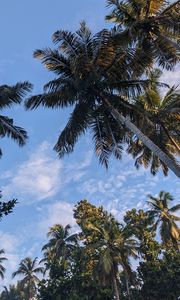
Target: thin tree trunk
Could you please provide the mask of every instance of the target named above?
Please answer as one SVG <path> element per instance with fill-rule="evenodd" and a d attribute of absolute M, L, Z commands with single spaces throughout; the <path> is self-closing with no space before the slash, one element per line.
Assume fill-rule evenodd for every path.
<path fill-rule="evenodd" d="M 116 273 L 113 267 L 113 285 L 114 295 L 116 300 L 120 300 L 119 290 L 117 280 Z"/>
<path fill-rule="evenodd" d="M 106 98 L 105 101 L 108 106 L 110 110 L 112 115 L 117 122 L 124 126 L 128 129 L 134 134 L 138 137 L 138 139 L 142 141 L 144 145 L 150 149 L 163 163 L 167 165 L 168 168 L 172 170 L 177 177 L 180 177 L 180 165 L 176 162 L 174 161 L 166 154 L 151 140 L 140 130 L 132 123 L 129 117 L 125 117 L 116 110 L 110 103 Z"/>
<path fill-rule="evenodd" d="M 121 300 L 120 299 L 117 283 L 117 280 L 115 276 L 114 276 L 113 280 L 114 290 L 115 299 L 117 300 Z"/>
<path fill-rule="evenodd" d="M 129 285 L 128 275 L 126 271 L 125 272 L 124 270 L 125 274 L 126 287 L 127 291 L 128 299 L 131 300 L 131 294 L 130 290 Z"/>
<path fill-rule="evenodd" d="M 122 265 L 125 277 L 126 287 L 128 299 L 131 300 L 131 293 L 129 285 L 129 277 L 130 279 L 129 274 L 130 271 L 131 273 L 131 270 L 129 266 L 127 266 L 127 264 L 123 262 L 124 258 L 122 260 L 121 266 Z M 128 271 L 129 268 L 129 272 Z"/>

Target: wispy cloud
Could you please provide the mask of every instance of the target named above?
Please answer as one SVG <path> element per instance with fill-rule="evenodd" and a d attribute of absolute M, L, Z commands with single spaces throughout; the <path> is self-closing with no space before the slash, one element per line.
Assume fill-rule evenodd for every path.
<path fill-rule="evenodd" d="M 96 204 L 97 203 L 102 205 L 119 219 L 122 219 L 122 216 L 126 210 L 133 208 L 142 209 L 147 209 L 147 203 L 148 195 L 150 194 L 154 195 L 159 193 L 162 190 L 168 191 L 174 195 L 177 200 L 178 193 L 176 186 L 176 179 L 174 175 L 170 173 L 167 181 L 160 171 L 156 176 L 151 175 L 149 170 L 142 168 L 138 170 L 133 166 L 134 162 L 130 156 L 124 155 L 122 162 L 113 163 L 108 172 L 104 176 L 100 176 L 95 173 L 80 185 L 78 185 L 78 192 L 88 199 L 92 201 Z M 174 180 L 174 186 L 171 185 L 172 180 Z"/>
<path fill-rule="evenodd" d="M 35 152 L 31 154 L 28 160 L 23 162 L 22 164 L 18 166 L 17 170 L 11 174 L 11 178 L 8 184 L 3 187 L 3 191 L 4 195 L 11 195 L 12 191 L 18 191 L 18 195 L 27 195 L 35 198 L 35 200 L 41 200 L 54 195 L 57 191 L 58 188 L 61 183 L 59 179 L 60 173 L 62 169 L 62 165 L 61 161 L 53 158 L 48 155 L 49 148 L 49 144 L 47 142 L 43 142 L 38 148 Z"/>
<path fill-rule="evenodd" d="M 92 156 L 91 152 L 87 152 L 83 159 L 78 163 L 65 163 L 58 159 L 51 151 L 52 147 L 49 143 L 45 141 L 32 153 L 28 159 L 18 166 L 16 170 L 12 171 L 7 171 L 2 175 L 3 179 L 7 179 L 7 183 L 2 188 L 4 196 L 16 196 L 26 199 L 26 203 L 30 203 L 35 202 L 38 200 L 43 200 L 52 197 L 58 193 L 65 185 L 72 181 L 77 182 L 83 177 L 86 171 L 85 169 L 89 166 L 91 162 Z M 22 203 L 25 204 L 25 201 Z"/>
<path fill-rule="evenodd" d="M 46 205 L 44 205 L 40 207 L 38 207 L 39 219 L 38 223 L 36 225 L 37 234 L 43 238 L 44 238 L 50 226 L 52 226 L 55 224 L 60 224 L 64 226 L 68 224 L 72 226 L 76 225 L 75 224 L 75 220 L 73 217 L 73 211 L 74 205 L 64 201 L 60 201 L 52 204 Z"/>
<path fill-rule="evenodd" d="M 164 70 L 162 75 L 161 78 L 161 82 L 167 83 L 170 87 L 174 85 L 177 86 L 180 84 L 179 76 L 180 70 L 180 64 L 178 65 L 177 65 L 173 71 L 166 71 Z"/>

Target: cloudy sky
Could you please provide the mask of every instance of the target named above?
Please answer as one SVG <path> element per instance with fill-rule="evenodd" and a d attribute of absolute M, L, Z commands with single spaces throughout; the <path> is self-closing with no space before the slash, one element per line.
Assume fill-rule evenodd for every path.
<path fill-rule="evenodd" d="M 132 159 L 124 154 L 122 161 L 111 161 L 110 167 L 108 171 L 101 167 L 94 156 L 90 136 L 83 137 L 79 142 L 73 154 L 60 161 L 53 150 L 58 134 L 65 124 L 69 114 L 69 110 L 59 110 L 53 111 L 42 109 L 26 113 L 22 107 L 16 107 L 9 111 L 1 112 L 13 117 L 16 123 L 28 131 L 29 139 L 27 145 L 20 149 L 11 141 L 4 139 L 0 144 L 4 154 L 0 162 L 0 185 L 5 199 L 17 198 L 19 203 L 14 210 L 14 213 L 3 219 L 0 225 L 0 247 L 6 250 L 8 272 L 5 281 L 0 283 L 3 285 L 10 281 L 10 273 L 15 270 L 20 260 L 27 256 L 41 256 L 40 250 L 46 238 L 48 227 L 58 222 L 64 225 L 69 223 L 73 225 L 74 221 L 72 215 L 73 206 L 82 199 L 86 198 L 93 203 L 98 205 L 102 204 L 120 220 L 124 211 L 133 207 L 146 208 L 147 194 L 156 194 L 162 189 L 171 192 L 178 199 L 180 192 L 177 178 L 170 172 L 166 179 L 160 172 L 155 178 L 147 170 L 141 169 L 137 172 Z M 108 26 L 104 21 L 104 16 L 107 11 L 105 7 L 105 0 L 92 0 L 88 1 L 80 0 L 33 0 L 29 1 L 19 0 L 14 1 L 8 0 L 2 0 L 0 24 L 1 32 L 0 63 L 0 72 L 1 84 L 13 84 L 19 81 L 29 80 L 34 86 L 33 93 L 41 93 L 43 84 L 54 77 L 44 69 L 40 63 L 32 58 L 32 54 L 35 49 L 51 45 L 51 34 L 59 29 L 67 29 L 74 30 L 78 28 L 79 22 L 85 19 L 94 32 Z M 176 69 L 173 73 L 165 72 L 162 79 L 170 84 L 178 84 L 178 70 Z"/>

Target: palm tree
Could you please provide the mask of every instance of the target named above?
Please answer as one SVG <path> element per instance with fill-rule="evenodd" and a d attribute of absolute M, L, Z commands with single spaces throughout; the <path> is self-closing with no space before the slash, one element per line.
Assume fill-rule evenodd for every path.
<path fill-rule="evenodd" d="M 74 109 L 66 126 L 60 135 L 54 149 L 58 152 L 60 157 L 72 152 L 79 136 L 86 133 L 89 128 L 93 135 L 93 139 L 95 143 L 95 151 L 99 158 L 101 163 L 108 165 L 108 160 L 111 154 L 120 159 L 124 144 L 129 140 L 129 136 L 136 136 L 180 178 L 180 168 L 179 164 L 165 153 L 156 145 L 156 141 L 150 140 L 148 136 L 143 134 L 143 128 L 137 128 L 136 123 L 139 118 L 145 118 L 147 123 L 150 128 L 152 127 L 151 121 L 139 110 L 132 103 L 132 98 L 140 92 L 150 82 L 146 80 L 138 80 L 133 77 L 135 70 L 141 68 L 141 62 L 136 62 L 134 56 L 134 51 L 125 47 L 115 47 L 111 38 L 111 34 L 108 30 L 104 30 L 93 36 L 83 21 L 80 28 L 75 34 L 67 31 L 59 31 L 53 34 L 53 38 L 54 44 L 58 43 L 58 50 L 52 50 L 48 48 L 35 51 L 34 56 L 41 59 L 46 68 L 56 74 L 57 78 L 51 81 L 44 86 L 44 93 L 30 98 L 26 103 L 26 109 L 34 109 L 41 105 L 50 108 L 74 106 Z"/>
<path fill-rule="evenodd" d="M 37 274 L 43 274 L 44 272 L 44 268 L 40 266 L 38 266 L 37 259 L 36 257 L 33 261 L 30 257 L 27 257 L 20 262 L 18 270 L 13 273 L 12 276 L 13 278 L 20 275 L 21 276 L 23 276 L 23 279 L 21 280 L 21 284 L 24 290 L 25 291 L 26 291 L 27 298 L 25 299 L 29 300 L 32 300 L 35 295 L 36 291 L 36 285 L 39 281 L 39 277 L 38 279 Z"/>
<path fill-rule="evenodd" d="M 173 198 L 169 193 L 162 191 L 161 190 L 158 197 L 149 196 L 150 200 L 149 199 L 148 203 L 152 209 L 148 211 L 150 217 L 154 219 L 155 221 L 155 228 L 157 228 L 160 224 L 160 233 L 162 240 L 164 244 L 168 244 L 171 240 L 175 246 L 178 247 L 178 243 L 180 236 L 180 232 L 177 224 L 175 222 L 180 221 L 179 217 L 173 214 L 173 213 L 178 211 L 180 208 L 180 204 L 174 206 L 170 208 L 169 207 L 169 202 L 173 200 Z"/>
<path fill-rule="evenodd" d="M 22 292 L 22 287 L 19 283 L 18 281 L 17 285 L 10 285 L 8 289 L 5 285 L 3 290 L 0 296 L 0 300 L 23 300 L 25 296 L 23 290 Z"/>
<path fill-rule="evenodd" d="M 110 13 L 106 18 L 108 20 L 117 24 L 116 29 L 116 34 L 113 41 L 118 45 L 124 43 L 127 45 L 131 45 L 136 46 L 138 57 L 140 54 L 140 59 L 144 60 L 145 65 L 152 66 L 154 62 L 158 61 L 159 65 L 168 69 L 172 69 L 179 59 L 179 52 L 180 48 L 178 42 L 180 31 L 179 23 L 180 19 L 179 17 L 180 1 L 176 1 L 170 4 L 165 0 L 146 0 L 142 1 L 136 0 L 131 1 L 131 0 L 124 1 L 120 0 L 107 0 L 107 6 L 112 9 Z"/>
<path fill-rule="evenodd" d="M 77 234 L 74 234 L 70 235 L 70 231 L 71 227 L 70 225 L 66 225 L 65 227 L 59 224 L 55 224 L 54 226 L 50 227 L 50 229 L 47 235 L 50 239 L 47 244 L 43 245 L 42 251 L 44 251 L 44 257 L 41 261 L 45 263 L 47 269 L 51 268 L 51 264 L 56 261 L 57 263 L 58 261 L 63 268 L 63 269 L 66 268 L 67 262 L 74 248 L 77 243 Z"/>
<path fill-rule="evenodd" d="M 3 85 L 0 86 L 0 109 L 10 108 L 11 107 L 15 104 L 20 104 L 24 96 L 32 89 L 32 85 L 31 84 L 27 82 L 22 82 L 24 83 L 17 83 L 17 84 L 13 86 Z M 27 138 L 27 134 L 25 130 L 22 128 L 18 126 L 14 125 L 13 119 L 10 118 L 6 116 L 0 115 L 0 138 L 7 137 L 9 137 L 14 140 L 20 145 L 18 146 L 23 146 L 25 143 Z M 2 154 L 2 152 L 0 148 L 0 157 Z"/>
<path fill-rule="evenodd" d="M 103 281 L 109 280 L 113 286 L 114 293 L 115 299 L 120 300 L 119 285 L 119 266 L 121 266 L 123 270 L 125 275 L 128 298 L 131 299 L 129 284 L 132 275 L 131 266 L 129 259 L 131 257 L 137 258 L 136 252 L 137 250 L 137 243 L 134 239 L 129 237 L 124 229 L 115 220 L 111 215 L 106 214 L 107 220 L 103 227 L 97 220 L 96 224 L 88 223 L 86 224 L 87 228 L 96 233 L 98 237 L 98 241 L 90 243 L 90 248 L 94 250 L 98 256 L 97 265 L 95 270 L 97 274 L 99 279 Z"/>
<path fill-rule="evenodd" d="M 4 286 L 4 290 L 1 295 L 2 299 L 0 298 L 2 300 L 24 300 L 26 296 L 25 297 L 25 293 L 22 289 L 22 285 L 21 282 L 18 281 L 16 285 L 10 285 L 8 289 L 6 286 Z"/>
<path fill-rule="evenodd" d="M 3 267 L 3 262 L 7 260 L 8 259 L 3 256 L 1 256 L 5 254 L 5 252 L 2 248 L 0 251 L 0 275 L 1 279 L 4 279 L 4 274 L 6 270 L 4 266 Z"/>
<path fill-rule="evenodd" d="M 157 145 L 170 157 L 173 159 L 174 154 L 178 155 L 180 152 L 179 119 L 180 99 L 180 95 L 176 87 L 169 88 L 166 94 L 162 96 L 160 91 L 157 86 L 153 82 L 158 81 L 162 73 L 160 70 L 156 69 L 149 72 L 148 75 L 149 80 L 152 82 L 143 94 L 136 98 L 136 105 L 139 109 L 144 110 L 144 114 L 148 114 L 148 118 L 151 119 L 154 124 L 154 130 L 150 132 L 149 127 L 147 127 L 143 119 L 139 120 L 140 124 L 138 125 L 144 128 L 145 132 L 148 131 L 149 135 L 152 140 L 156 140 Z M 131 153 L 136 160 L 135 165 L 138 167 L 143 164 L 146 168 L 151 164 L 151 172 L 155 174 L 160 166 L 161 166 L 165 175 L 167 175 L 168 168 L 163 162 L 138 139 L 137 138 L 130 141 L 128 148 L 128 153 Z"/>
<path fill-rule="evenodd" d="M 59 224 L 56 224 L 51 227 L 47 235 L 50 239 L 48 243 L 47 244 L 43 246 L 42 250 L 50 249 L 53 250 L 55 256 L 58 257 L 62 256 L 62 254 L 66 256 L 71 249 L 72 249 L 73 245 L 77 242 L 77 235 L 75 234 L 70 235 L 71 226 L 69 224 L 64 227 L 63 226 Z"/>

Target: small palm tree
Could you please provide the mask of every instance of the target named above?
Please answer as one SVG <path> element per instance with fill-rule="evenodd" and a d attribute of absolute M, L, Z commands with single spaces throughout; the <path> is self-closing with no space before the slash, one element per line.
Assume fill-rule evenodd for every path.
<path fill-rule="evenodd" d="M 107 167 L 109 158 L 111 154 L 120 160 L 123 147 L 129 139 L 129 136 L 136 136 L 178 176 L 180 177 L 180 166 L 165 153 L 156 145 L 156 141 L 152 141 L 148 136 L 143 134 L 143 128 L 137 127 L 137 121 L 141 118 L 145 119 L 149 127 L 153 130 L 152 121 L 132 104 L 132 99 L 150 82 L 146 80 L 139 80 L 133 75 L 137 69 L 141 68 L 141 61 L 136 61 L 133 49 L 128 49 L 122 46 L 117 48 L 111 38 L 111 33 L 107 30 L 103 30 L 94 36 L 84 22 L 82 22 L 79 30 L 74 33 L 66 31 L 57 31 L 53 36 L 53 42 L 58 45 L 57 50 L 46 49 L 35 51 L 34 56 L 41 59 L 46 68 L 56 74 L 57 78 L 51 81 L 44 86 L 44 93 L 30 98 L 26 103 L 26 108 L 33 109 L 42 106 L 53 108 L 73 106 L 74 109 L 66 126 L 60 135 L 54 149 L 58 152 L 60 158 L 72 152 L 79 137 L 90 129 L 92 133 L 95 144 L 95 151 L 99 158 L 100 162 Z"/>
<path fill-rule="evenodd" d="M 4 266 L 3 267 L 3 263 L 8 259 L 3 256 L 1 256 L 5 254 L 5 252 L 2 248 L 0 251 L 0 275 L 1 279 L 4 279 L 4 274 L 6 270 Z"/>
<path fill-rule="evenodd" d="M 153 82 L 149 86 L 141 96 L 137 97 L 136 102 L 136 106 L 144 112 L 144 114 L 148 114 L 149 119 L 151 119 L 154 125 L 154 130 L 150 130 L 149 126 L 147 126 L 143 119 L 139 120 L 141 124 L 138 125 L 144 127 L 144 132 L 148 131 L 151 139 L 156 140 L 156 143 L 172 160 L 175 153 L 177 156 L 180 152 L 179 119 L 180 95 L 176 87 L 169 88 L 166 94 L 162 96 L 160 91 L 157 86 L 154 82 L 158 81 L 162 73 L 160 70 L 156 69 L 149 72 L 148 75 L 150 81 Z M 146 168 L 151 164 L 151 173 L 156 174 L 160 166 L 161 166 L 165 175 L 167 175 L 168 168 L 158 157 L 153 154 L 153 152 L 144 145 L 142 143 L 139 139 L 132 139 L 128 147 L 128 153 L 131 153 L 136 160 L 136 166 L 138 167 L 143 164 Z"/>
<path fill-rule="evenodd" d="M 23 279 L 20 281 L 23 288 L 26 293 L 26 299 L 28 300 L 32 300 L 36 293 L 36 285 L 39 281 L 39 279 L 37 276 L 37 274 L 43 274 L 44 272 L 44 268 L 40 266 L 38 266 L 37 259 L 36 257 L 33 261 L 31 258 L 27 257 L 20 262 L 18 270 L 13 273 L 12 276 L 13 278 L 17 276 L 23 276 Z"/>
<path fill-rule="evenodd" d="M 22 82 L 24 83 L 17 83 L 17 84 L 13 86 L 3 85 L 0 86 L 0 109 L 10 108 L 11 107 L 15 104 L 20 104 L 24 96 L 32 89 L 32 85 L 31 84 L 27 82 Z M 0 138 L 9 137 L 14 140 L 20 145 L 18 146 L 23 146 L 25 143 L 27 138 L 27 134 L 25 130 L 22 128 L 18 126 L 14 125 L 13 119 L 10 118 L 6 116 L 0 115 Z M 2 155 L 2 151 L 0 149 L 0 156 Z"/>
<path fill-rule="evenodd" d="M 3 300 L 10 300 L 14 299 L 16 295 L 15 295 L 14 291 L 15 291 L 14 285 L 13 287 L 11 286 L 9 287 L 9 291 L 8 289 L 5 285 L 4 287 L 4 290 L 2 291 L 0 299 Z"/>
<path fill-rule="evenodd" d="M 25 295 L 23 291 L 22 292 L 22 287 L 19 283 L 18 281 L 17 285 L 10 285 L 8 289 L 5 285 L 4 288 L 4 289 L 1 294 L 0 299 L 1 300 L 21 300 L 25 299 Z"/>
<path fill-rule="evenodd" d="M 162 191 L 161 190 L 158 197 L 154 197 L 150 195 L 150 199 L 148 203 L 152 209 L 148 211 L 149 215 L 149 216 L 155 220 L 155 228 L 157 228 L 160 224 L 160 232 L 162 240 L 164 244 L 168 244 L 171 240 L 175 246 L 178 247 L 178 243 L 180 236 L 180 232 L 178 226 L 176 222 L 180 221 L 179 217 L 173 214 L 173 213 L 178 211 L 180 208 L 180 204 L 178 204 L 170 208 L 169 207 L 169 202 L 173 200 L 173 198 L 169 193 Z"/>
<path fill-rule="evenodd" d="M 98 237 L 98 241 L 94 243 L 90 244 L 90 248 L 94 249 L 97 254 L 98 251 L 99 260 L 98 258 L 96 269 L 95 271 L 100 280 L 109 280 L 113 286 L 114 293 L 115 299 L 120 300 L 119 283 L 119 266 L 121 266 L 125 274 L 127 291 L 129 300 L 131 298 L 130 293 L 129 284 L 132 273 L 131 269 L 131 265 L 129 259 L 131 257 L 137 258 L 137 242 L 133 239 L 128 236 L 126 232 L 114 219 L 110 214 L 108 217 L 109 219 L 104 226 L 98 224 L 98 221 L 96 224 L 86 223 L 87 228 L 96 233 Z"/>
<path fill-rule="evenodd" d="M 107 0 L 107 6 L 112 9 L 110 13 L 106 18 L 108 20 L 117 24 L 116 30 L 116 34 L 113 41 L 118 45 L 124 43 L 131 46 L 131 45 L 136 46 L 138 59 L 143 59 L 145 65 L 152 67 L 153 63 L 158 61 L 159 65 L 168 69 L 172 69 L 175 64 L 179 61 L 179 49 L 178 41 L 180 32 L 179 25 L 179 20 L 180 0 L 170 4 L 168 1 L 164 0 L 132 0 L 134 1 L 129 0 L 125 1 L 121 0 Z"/>
<path fill-rule="evenodd" d="M 77 242 L 77 235 L 75 234 L 70 235 L 70 231 L 71 227 L 70 225 L 66 225 L 65 227 L 59 224 L 55 224 L 54 226 L 50 227 L 50 229 L 47 235 L 50 239 L 48 243 L 43 246 L 42 251 L 44 251 L 44 256 L 45 258 L 41 261 L 44 261 L 48 268 L 50 262 L 55 260 L 60 261 L 61 261 L 61 264 L 66 265 L 66 262 L 70 255 L 72 250 L 73 250 L 75 245 Z"/>

